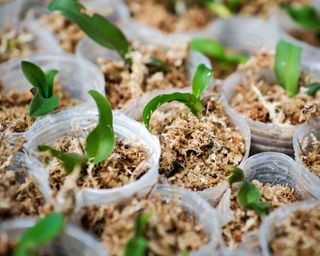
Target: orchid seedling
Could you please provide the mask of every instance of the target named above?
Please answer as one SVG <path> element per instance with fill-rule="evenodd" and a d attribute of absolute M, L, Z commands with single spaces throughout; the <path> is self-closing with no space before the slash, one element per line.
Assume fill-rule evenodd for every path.
<path fill-rule="evenodd" d="M 231 172 L 232 172 L 232 174 L 228 179 L 229 184 L 232 185 L 232 184 L 240 182 L 241 183 L 240 188 L 238 192 L 237 199 L 237 201 L 242 208 L 246 209 L 250 209 L 254 211 L 259 215 L 263 215 L 267 213 L 270 207 L 269 203 L 261 201 L 261 195 L 259 191 L 255 186 L 254 184 L 247 180 L 246 179 L 243 170 L 237 167 L 230 167 L 226 168 Z"/>
<path fill-rule="evenodd" d="M 212 77 L 212 69 L 208 68 L 204 64 L 200 64 L 197 68 L 196 72 L 193 78 L 192 85 L 192 93 L 183 93 L 177 92 L 169 94 L 162 94 L 157 96 L 150 101 L 145 107 L 142 114 L 142 118 L 145 126 L 149 129 L 149 125 L 152 113 L 160 106 L 165 103 L 168 103 L 173 101 L 177 101 L 182 103 L 186 105 L 191 111 L 195 116 L 199 117 L 201 113 L 204 108 L 203 102 L 201 101 L 200 97 L 203 92 L 207 87 Z"/>
<path fill-rule="evenodd" d="M 22 71 L 25 77 L 30 83 L 34 87 L 30 90 L 34 95 L 29 107 L 29 115 L 35 117 L 46 115 L 52 111 L 58 106 L 59 102 L 59 96 L 54 95 L 54 79 L 58 72 L 57 70 L 50 70 L 45 73 L 40 67 L 35 64 L 31 62 L 25 61 L 21 61 L 21 67 Z"/>
<path fill-rule="evenodd" d="M 64 216 L 60 213 L 52 213 L 37 221 L 35 225 L 27 229 L 22 235 L 14 251 L 13 256 L 28 256 L 35 255 L 35 252 L 38 247 L 44 245 L 48 243 L 57 237 L 61 232 L 64 226 Z"/>
<path fill-rule="evenodd" d="M 79 0 L 53 0 L 48 7 L 51 12 L 56 11 L 60 11 L 63 16 L 77 24 L 87 36 L 100 45 L 106 48 L 117 52 L 126 63 L 130 65 L 131 63 L 131 58 L 130 54 L 133 50 L 133 48 L 128 40 L 119 28 L 107 19 L 102 16 L 98 14 L 88 15 L 86 12 L 86 8 L 81 4 Z M 155 57 L 152 57 L 147 65 L 152 66 L 156 68 L 160 67 L 161 71 L 165 65 L 161 60 Z"/>
<path fill-rule="evenodd" d="M 282 4 L 281 7 L 286 11 L 293 21 L 299 25 L 300 26 L 306 29 L 312 30 L 316 33 L 320 41 L 320 11 L 315 8 L 315 7 L 307 5 L 304 5 L 299 7 L 291 6 L 288 4 Z"/>
<path fill-rule="evenodd" d="M 241 54 L 231 54 L 227 53 L 225 47 L 221 44 L 216 41 L 209 39 L 202 38 L 192 39 L 191 46 L 192 50 L 197 51 L 205 55 L 218 60 L 219 64 L 231 66 L 247 62 L 249 58 L 245 55 Z"/>
<path fill-rule="evenodd" d="M 106 98 L 98 92 L 94 90 L 90 90 L 89 93 L 95 101 L 98 109 L 99 114 L 99 118 L 98 123 L 94 129 L 89 133 L 86 139 L 85 151 L 84 156 L 76 153 L 66 153 L 55 149 L 45 145 L 38 146 L 38 150 L 41 152 L 47 152 L 53 156 L 61 161 L 63 167 L 66 171 L 68 175 L 77 167 L 82 169 L 89 163 L 97 164 L 105 160 L 112 152 L 115 145 L 115 134 L 113 130 L 113 119 L 112 110 L 110 105 Z"/>
<path fill-rule="evenodd" d="M 130 255 L 138 256 L 142 256 L 146 255 L 146 253 L 148 246 L 148 242 L 145 237 L 144 235 L 144 231 L 148 222 L 152 215 L 152 213 L 150 212 L 145 212 L 141 213 L 140 211 L 136 219 L 134 236 L 128 241 L 125 247 L 125 251 L 124 255 L 127 256 L 132 256 Z"/>

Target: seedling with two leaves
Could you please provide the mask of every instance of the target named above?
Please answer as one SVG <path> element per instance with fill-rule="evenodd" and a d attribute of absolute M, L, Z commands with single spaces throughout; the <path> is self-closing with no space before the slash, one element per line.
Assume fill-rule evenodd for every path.
<path fill-rule="evenodd" d="M 37 248 L 46 244 L 55 239 L 61 232 L 64 226 L 64 216 L 60 213 L 51 213 L 46 216 L 35 223 L 35 225 L 27 229 L 22 235 L 17 245 L 13 254 L 15 256 L 30 256 L 35 254 Z"/>
<path fill-rule="evenodd" d="M 107 19 L 102 16 L 98 14 L 94 14 L 91 16 L 85 13 L 85 7 L 81 4 L 79 0 L 53 0 L 48 7 L 51 12 L 56 11 L 60 11 L 63 16 L 77 24 L 87 36 L 100 45 L 106 48 L 117 52 L 125 62 L 129 65 L 131 64 L 131 55 L 130 53 L 134 50 L 128 39 L 125 36 L 120 29 Z M 152 67 L 158 70 L 165 71 L 168 69 L 165 64 L 159 59 L 155 57 L 151 57 L 149 62 L 147 65 Z"/>
<path fill-rule="evenodd" d="M 295 96 L 299 91 L 299 80 L 301 76 L 302 72 L 301 61 L 302 48 L 286 41 L 282 40 L 277 44 L 276 50 L 276 54 L 274 70 L 278 82 L 285 90 L 288 96 L 291 97 Z M 311 96 L 315 96 L 316 92 L 320 89 L 320 82 L 312 83 L 307 86 L 306 93 Z"/>
<path fill-rule="evenodd" d="M 232 171 L 232 174 L 228 179 L 229 184 L 232 185 L 232 184 L 240 182 L 241 183 L 240 188 L 237 195 L 237 201 L 242 208 L 247 209 L 245 210 L 250 209 L 254 211 L 259 215 L 262 215 L 267 214 L 270 207 L 269 203 L 261 201 L 261 195 L 259 191 L 255 186 L 255 185 L 246 179 L 244 173 L 240 168 L 236 167 L 229 167 L 227 168 L 231 173 Z"/>
<path fill-rule="evenodd" d="M 35 64 L 31 62 L 25 61 L 21 61 L 21 68 L 24 75 L 33 87 L 30 91 L 35 95 L 31 102 L 29 108 L 29 115 L 35 117 L 46 115 L 52 111 L 58 106 L 59 102 L 59 96 L 54 95 L 54 79 L 58 72 L 57 70 L 50 70 L 45 73 L 40 67 Z"/>
<path fill-rule="evenodd" d="M 152 113 L 159 107 L 163 104 L 168 103 L 173 101 L 177 101 L 182 103 L 186 105 L 191 111 L 195 116 L 199 117 L 202 112 L 204 108 L 203 103 L 200 98 L 202 93 L 207 87 L 212 78 L 212 70 L 204 65 L 205 64 L 200 64 L 197 68 L 196 72 L 193 78 L 192 85 L 192 93 L 183 93 L 177 92 L 169 94 L 163 94 L 159 95 L 154 98 L 145 106 L 142 114 L 142 118 L 145 126 L 149 129 L 149 125 Z"/>
<path fill-rule="evenodd" d="M 68 175 L 77 168 L 83 169 L 89 163 L 97 164 L 105 160 L 112 152 L 115 145 L 115 134 L 113 130 L 113 119 L 112 110 L 110 105 L 106 98 L 98 92 L 94 90 L 90 90 L 89 93 L 95 101 L 98 109 L 99 114 L 99 118 L 98 123 L 94 129 L 89 133 L 86 139 L 85 154 L 81 155 L 76 153 L 68 153 L 57 150 L 49 146 L 45 145 L 39 145 L 37 149 L 41 152 L 47 152 L 56 158 L 60 160 L 63 167 Z"/>

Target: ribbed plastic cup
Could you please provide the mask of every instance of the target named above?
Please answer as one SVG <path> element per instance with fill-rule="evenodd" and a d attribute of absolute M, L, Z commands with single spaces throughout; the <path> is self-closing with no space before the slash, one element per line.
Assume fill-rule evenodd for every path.
<path fill-rule="evenodd" d="M 229 110 L 234 116 L 241 116 L 245 118 L 249 125 L 251 131 L 252 139 L 252 152 L 254 153 L 271 151 L 283 153 L 290 155 L 294 154 L 292 140 L 293 136 L 296 126 L 292 125 L 276 125 L 269 123 L 264 123 L 259 121 L 255 121 L 246 117 L 231 107 L 229 103 L 235 94 L 235 88 L 243 82 L 245 78 L 245 74 L 240 72 L 236 72 L 224 81 L 223 88 L 222 92 L 223 96 L 222 98 L 224 103 L 225 108 Z M 312 77 L 319 78 L 320 70 L 320 63 L 306 62 L 303 64 L 304 68 L 303 69 Z"/>
<path fill-rule="evenodd" d="M 65 55 L 32 55 L 14 60 L 3 63 L 0 66 L 0 80 L 5 90 L 30 91 L 31 86 L 24 76 L 21 70 L 21 61 L 26 60 L 30 61 L 40 66 L 44 70 L 55 69 L 59 71 L 55 81 L 64 89 L 69 93 L 71 98 L 78 99 L 84 101 L 86 101 L 91 98 L 88 92 L 91 89 L 104 93 L 104 79 L 102 74 L 96 66 L 85 60 L 79 59 L 71 55 L 63 54 Z"/>
<path fill-rule="evenodd" d="M 109 203 L 116 202 L 130 198 L 135 194 L 145 194 L 153 185 L 157 183 L 158 177 L 158 170 L 160 154 L 160 147 L 158 139 L 149 133 L 143 125 L 133 120 L 118 112 L 113 112 L 113 126 L 117 137 L 135 141 L 143 144 L 146 148 L 148 153 L 148 157 L 146 161 L 149 165 L 148 171 L 138 180 L 120 187 L 108 189 L 100 189 L 86 188 L 80 189 L 77 193 L 77 204 L 79 207 L 83 205 L 91 205 L 100 202 Z M 35 178 L 40 189 L 49 199 L 52 192 L 48 182 L 50 165 L 47 167 L 35 156 L 37 152 L 37 146 L 42 144 L 51 145 L 60 139 L 66 134 L 72 132 L 74 125 L 84 128 L 90 127 L 98 120 L 98 114 L 96 109 L 89 109 L 87 105 L 77 107 L 68 109 L 55 114 L 49 115 L 42 119 L 37 120 L 25 134 L 27 141 L 25 147 L 27 154 L 26 153 L 25 163 L 30 172 Z"/>
<path fill-rule="evenodd" d="M 68 224 L 64 229 L 60 235 L 53 241 L 47 245 L 37 248 L 39 252 L 46 253 L 53 255 L 67 256 L 71 255 L 88 256 L 107 256 L 108 254 L 106 250 L 94 237 L 87 233 L 83 231 L 79 228 L 73 225 Z M 31 227 L 36 223 L 36 219 L 32 218 L 23 218 L 0 223 L 0 234 L 5 234 L 9 237 L 9 242 L 15 243 L 18 242 L 22 235 L 27 229 Z"/>
<path fill-rule="evenodd" d="M 308 168 L 304 163 L 301 157 L 301 146 L 306 147 L 306 151 L 308 151 L 312 146 L 312 137 L 316 138 L 316 139 L 320 140 L 320 119 L 318 118 L 309 122 L 297 127 L 296 131 L 295 131 L 293 139 L 293 143 L 295 159 L 299 167 L 302 171 L 309 179 L 315 190 L 317 190 L 320 195 L 320 177 L 318 176 L 310 170 Z"/>
<path fill-rule="evenodd" d="M 268 217 L 265 218 L 261 226 L 259 231 L 260 241 L 260 245 L 262 249 L 262 255 L 265 256 L 271 256 L 272 254 L 269 248 L 269 243 L 273 238 L 275 235 L 275 229 L 283 224 L 289 216 L 291 214 L 296 211 L 300 209 L 309 209 L 315 207 L 319 205 L 319 201 L 308 201 L 300 203 L 291 205 L 287 205 L 280 208 L 271 213 Z"/>

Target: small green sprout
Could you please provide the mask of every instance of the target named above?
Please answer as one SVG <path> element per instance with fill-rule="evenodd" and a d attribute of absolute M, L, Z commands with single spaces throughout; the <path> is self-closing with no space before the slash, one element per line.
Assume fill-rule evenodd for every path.
<path fill-rule="evenodd" d="M 283 4 L 282 7 L 288 14 L 292 19 L 295 22 L 302 27 L 306 29 L 309 29 L 315 31 L 318 36 L 320 37 L 320 13 L 315 7 L 307 5 L 302 6 L 298 7 L 291 6 L 288 4 Z"/>
<path fill-rule="evenodd" d="M 51 12 L 56 11 L 60 11 L 63 16 L 77 24 L 87 36 L 100 45 L 108 49 L 116 51 L 122 58 L 127 64 L 131 64 L 131 59 L 130 52 L 134 50 L 129 41 L 118 27 L 111 22 L 109 20 L 98 14 L 94 14 L 91 16 L 86 13 L 85 6 L 82 5 L 79 0 L 53 0 L 48 7 Z M 146 65 L 163 70 L 166 65 L 159 59 L 155 58 L 151 58 L 150 62 Z"/>
<path fill-rule="evenodd" d="M 312 83 L 307 86 L 307 90 L 306 93 L 310 96 L 315 97 L 316 94 L 319 89 L 320 91 L 320 82 L 314 82 L 316 83 Z"/>
<path fill-rule="evenodd" d="M 281 40 L 277 45 L 276 49 L 275 66 L 274 66 L 276 77 L 279 83 L 285 90 L 288 96 L 291 97 L 295 96 L 299 91 L 299 79 L 301 75 L 302 68 L 301 67 L 301 58 L 302 48 L 291 43 Z"/>
<path fill-rule="evenodd" d="M 52 213 L 41 219 L 33 226 L 25 231 L 20 239 L 19 243 L 17 245 L 13 254 L 15 256 L 26 256 L 35 255 L 35 251 L 38 247 L 46 244 L 54 239 L 59 235 L 63 228 L 64 224 L 64 216 L 60 213 Z"/>
<path fill-rule="evenodd" d="M 21 68 L 24 75 L 33 87 L 33 91 L 35 91 L 34 96 L 30 104 L 29 109 L 29 115 L 35 117 L 46 115 L 52 111 L 58 106 L 59 102 L 59 96 L 53 94 L 54 92 L 54 79 L 58 72 L 57 70 L 50 70 L 46 73 L 39 67 L 33 63 L 26 61 L 21 61 Z"/>
<path fill-rule="evenodd" d="M 202 93 L 207 87 L 209 83 L 212 78 L 212 70 L 204 65 L 205 64 L 200 64 L 197 68 L 196 72 L 193 78 L 192 85 L 192 93 L 180 93 L 178 92 L 170 94 L 162 94 L 152 99 L 145 107 L 142 114 L 142 118 L 145 126 L 148 128 L 152 113 L 160 106 L 165 103 L 168 103 L 173 101 L 177 101 L 182 103 L 186 105 L 191 111 L 195 116 L 199 117 L 204 107 L 200 97 Z"/>
<path fill-rule="evenodd" d="M 197 51 L 203 54 L 216 59 L 220 62 L 224 64 L 231 65 L 236 65 L 241 63 L 245 63 L 249 60 L 248 56 L 241 54 L 228 54 L 226 51 L 225 47 L 221 44 L 213 40 L 209 39 L 202 38 L 192 39 L 191 46 L 192 50 Z"/>
<path fill-rule="evenodd" d="M 136 219 L 135 228 L 135 233 L 133 237 L 128 241 L 125 247 L 125 251 L 124 255 L 127 256 L 132 256 L 130 255 L 139 256 L 144 256 L 146 253 L 148 246 L 148 242 L 145 237 L 144 235 L 144 231 L 147 224 L 149 220 L 153 214 L 150 212 L 142 212 L 144 213 L 139 213 Z"/>
<path fill-rule="evenodd" d="M 245 176 L 243 172 L 240 168 L 236 167 L 235 167 L 230 168 L 229 166 L 228 170 L 233 173 L 232 174 L 228 179 L 230 185 L 235 184 L 233 183 L 241 182 L 241 185 L 237 196 L 237 200 L 241 207 L 245 209 L 250 209 L 254 211 L 259 215 L 263 215 L 267 213 L 270 207 L 269 203 L 261 201 L 261 195 L 259 191 L 255 186 L 254 184 L 247 180 L 246 180 Z"/>
<path fill-rule="evenodd" d="M 228 18 L 232 16 L 232 12 L 231 11 L 226 4 L 221 3 L 220 1 L 212 0 L 202 0 L 202 1 L 205 5 L 207 9 L 211 11 L 211 12 L 219 17 L 226 18 Z"/>
<path fill-rule="evenodd" d="M 99 120 L 97 125 L 88 135 L 86 139 L 85 154 L 81 155 L 76 153 L 67 153 L 57 150 L 45 145 L 39 145 L 37 149 L 41 152 L 47 152 L 61 161 L 63 167 L 69 175 L 76 167 L 82 168 L 86 166 L 88 162 L 92 163 L 97 164 L 105 160 L 112 152 L 115 145 L 115 134 L 113 130 L 113 121 L 112 110 L 110 105 L 106 98 L 98 92 L 94 90 L 90 90 L 89 93 L 95 101 L 99 112 Z"/>

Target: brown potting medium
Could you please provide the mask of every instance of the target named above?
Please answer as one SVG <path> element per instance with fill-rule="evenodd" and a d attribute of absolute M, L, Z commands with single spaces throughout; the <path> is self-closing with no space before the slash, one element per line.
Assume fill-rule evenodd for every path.
<path fill-rule="evenodd" d="M 234 215 L 232 220 L 227 224 L 223 228 L 223 236 L 227 246 L 234 247 L 238 246 L 242 242 L 242 238 L 249 232 L 258 230 L 259 227 L 262 221 L 262 217 L 257 214 L 252 210 L 246 210 L 242 208 L 237 201 L 237 194 L 238 190 L 234 185 L 231 195 L 231 209 Z M 302 200 L 300 193 L 294 190 L 288 185 L 262 183 L 256 180 L 251 181 L 257 188 L 260 192 L 262 201 L 270 203 L 270 211 L 271 211 L 285 204 L 292 203 Z"/>
<path fill-rule="evenodd" d="M 159 110 L 155 111 L 151 119 L 150 126 L 151 132 L 159 137 L 161 146 L 161 155 L 159 172 L 166 177 L 169 183 L 190 189 L 194 191 L 200 191 L 215 186 L 226 179 L 230 174 L 225 169 L 226 165 L 239 165 L 245 154 L 245 144 L 243 135 L 233 126 L 229 118 L 226 114 L 218 94 L 212 94 L 204 100 L 205 109 L 199 119 L 195 116 L 182 104 L 172 105 L 168 111 L 163 111 Z"/>
<path fill-rule="evenodd" d="M 0 118 L 1 120 L 0 131 L 8 130 L 14 132 L 23 132 L 36 120 L 28 115 L 28 106 L 33 97 L 30 91 L 20 92 L 13 90 L 6 91 L 0 81 Z M 72 106 L 76 105 L 79 101 L 75 99 L 70 99 L 69 93 L 62 88 L 58 85 L 55 85 L 54 90 L 55 95 L 59 95 L 59 108 Z"/>
<path fill-rule="evenodd" d="M 320 39 L 316 32 L 311 30 L 303 29 L 293 29 L 295 30 L 290 30 L 289 33 L 290 35 L 299 40 L 307 43 L 316 47 L 320 47 Z"/>
<path fill-rule="evenodd" d="M 320 223 L 320 206 L 313 206 L 315 207 L 304 209 L 298 209 L 290 214 L 281 226 L 277 226 L 275 229 L 275 234 L 273 238 L 269 243 L 270 250 L 272 251 L 273 255 L 283 256 L 296 254 L 297 255 L 320 255 L 320 247 L 319 243 L 320 237 L 320 231 L 319 227 Z"/>
<path fill-rule="evenodd" d="M 75 185 L 81 188 L 92 188 L 103 189 L 119 187 L 128 184 L 137 180 L 148 171 L 149 166 L 145 161 L 148 157 L 148 152 L 144 145 L 140 143 L 120 138 L 117 138 L 115 147 L 111 155 L 104 161 L 96 165 L 89 164 L 82 172 Z M 83 155 L 85 146 L 85 136 L 83 136 L 86 131 L 75 127 L 75 131 L 64 136 L 53 145 L 54 148 L 65 152 L 74 152 Z M 55 191 L 59 191 L 68 175 L 58 160 L 49 157 L 44 154 L 42 157 L 45 162 L 55 161 L 50 166 L 49 183 L 51 188 Z"/>
<path fill-rule="evenodd" d="M 301 141 L 300 146 L 300 156 L 303 162 L 308 168 L 309 170 L 315 174 L 320 177 L 320 142 L 316 137 L 316 136 L 311 133 L 310 136 L 306 137 L 305 140 L 307 140 L 311 139 L 312 141 L 308 146 L 306 149 L 307 145 L 305 145 L 304 141 Z"/>
<path fill-rule="evenodd" d="M 300 80 L 300 90 L 298 94 L 291 98 L 287 96 L 285 90 L 275 82 L 268 81 L 263 75 L 263 71 L 267 69 L 273 70 L 274 62 L 274 55 L 265 53 L 259 53 L 250 59 L 248 63 L 239 66 L 239 71 L 245 73 L 245 81 L 237 86 L 235 90 L 236 93 L 229 103 L 235 109 L 250 119 L 255 121 L 259 121 L 264 123 L 297 125 L 305 122 L 319 115 L 320 111 L 320 92 L 318 92 L 314 98 L 305 93 L 307 85 L 316 81 L 307 73 L 302 73 Z"/>
<path fill-rule="evenodd" d="M 149 220 L 144 232 L 148 245 L 148 250 L 146 255 L 180 255 L 186 251 L 193 251 L 198 249 L 209 242 L 210 239 L 204 231 L 204 226 L 197 223 L 196 219 L 185 209 L 172 199 L 168 202 L 162 201 L 160 195 L 153 194 L 147 198 L 137 199 L 135 198 L 125 204 L 104 206 L 95 206 L 84 208 L 80 218 L 83 227 L 98 236 L 109 251 L 110 255 L 117 256 L 123 255 L 126 242 L 134 235 L 135 221 L 139 212 L 151 212 L 152 216 Z"/>
<path fill-rule="evenodd" d="M 132 59 L 131 69 L 123 60 L 109 60 L 101 58 L 97 60 L 99 66 L 105 76 L 106 84 L 106 94 L 112 108 L 122 108 L 132 99 L 139 97 L 145 92 L 149 92 L 156 89 L 182 88 L 190 85 L 187 72 L 187 60 L 189 52 L 189 44 L 181 42 L 171 45 L 169 49 L 151 45 L 145 46 L 135 41 L 136 42 L 132 42 L 135 51 L 131 53 Z M 148 65 L 152 57 L 155 57 L 159 59 L 165 64 L 168 69 L 167 71 L 159 71 Z"/>
<path fill-rule="evenodd" d="M 9 219 L 20 216 L 38 216 L 43 209 L 45 202 L 32 177 L 26 173 L 26 171 L 20 166 L 18 167 L 14 159 L 15 154 L 20 151 L 25 140 L 21 137 L 9 137 L 2 132 L 0 139 L 0 212 L 0 217 L 2 220 Z"/>

